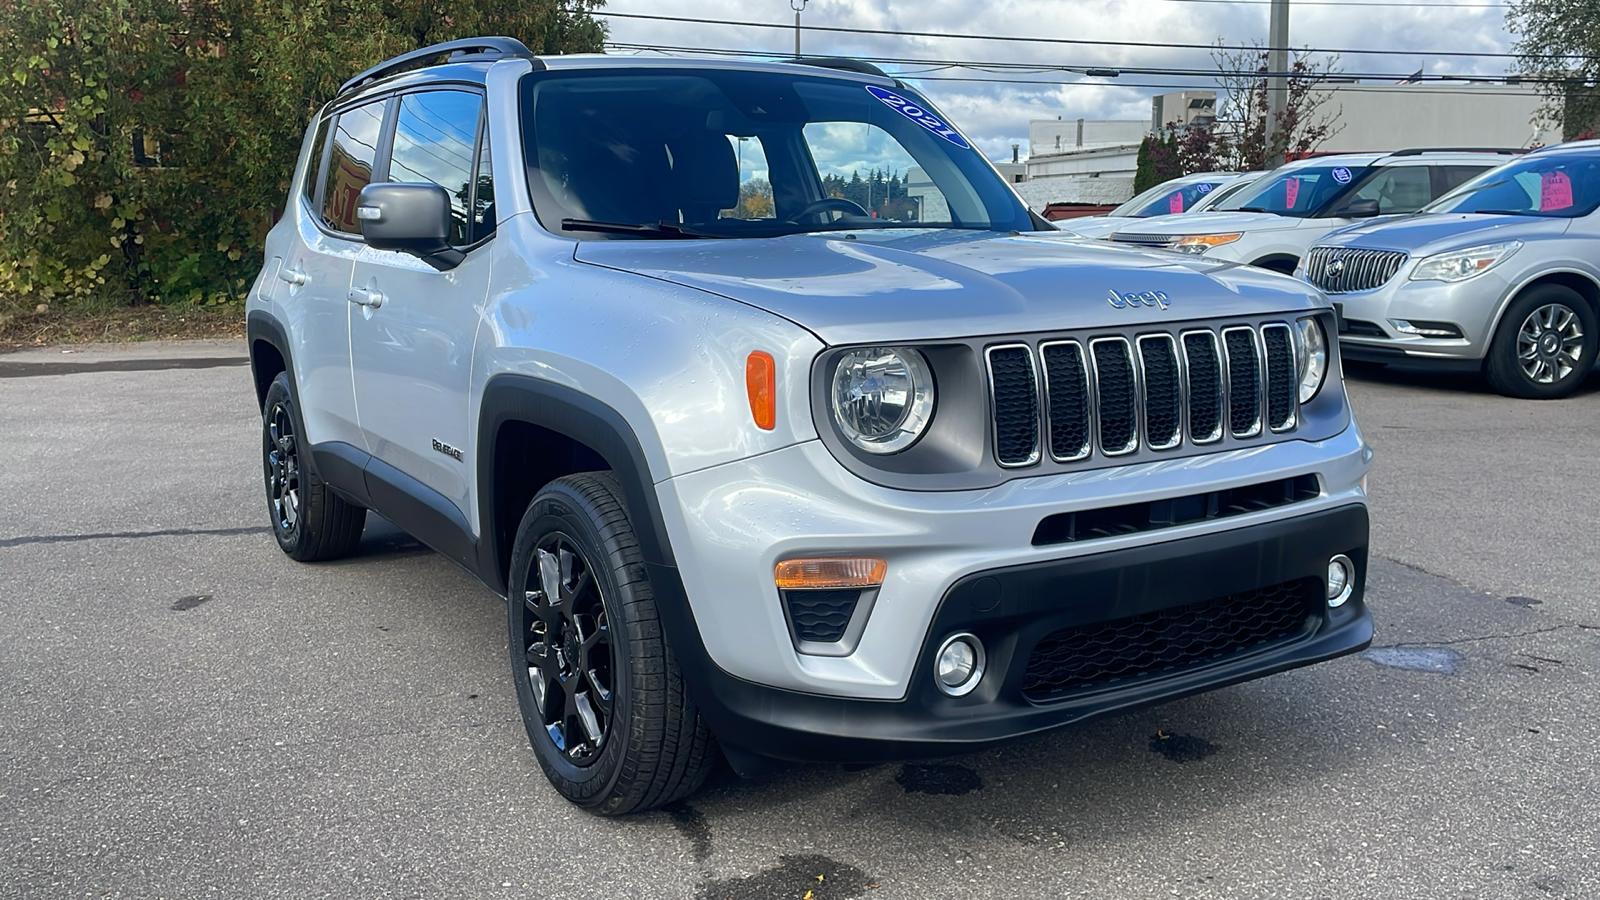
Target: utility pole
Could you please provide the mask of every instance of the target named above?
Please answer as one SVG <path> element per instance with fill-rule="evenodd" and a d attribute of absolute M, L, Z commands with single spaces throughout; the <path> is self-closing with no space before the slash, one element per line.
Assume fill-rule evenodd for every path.
<path fill-rule="evenodd" d="M 795 48 L 794 55 L 796 59 L 801 58 L 801 14 L 808 0 L 790 0 L 791 6 L 795 13 Z"/>
<path fill-rule="evenodd" d="M 1288 36 L 1289 0 L 1271 0 L 1269 32 L 1269 44 L 1267 65 L 1269 72 L 1267 104 L 1267 119 L 1264 124 L 1267 146 L 1271 147 L 1279 125 L 1279 120 L 1287 105 L 1287 78 L 1285 74 L 1289 67 Z M 1270 161 L 1274 167 L 1285 162 L 1281 154 L 1275 154 Z"/>

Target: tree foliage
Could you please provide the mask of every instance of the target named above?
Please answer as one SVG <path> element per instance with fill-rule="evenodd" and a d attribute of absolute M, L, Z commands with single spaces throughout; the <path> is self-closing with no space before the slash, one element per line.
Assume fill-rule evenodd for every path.
<path fill-rule="evenodd" d="M 309 118 L 351 75 L 388 57 L 439 41 L 484 34 L 510 34 L 542 53 L 598 51 L 605 29 L 589 14 L 605 0 L 489 0 L 451 5 L 406 0 L 0 0 L 0 290 L 42 299 L 95 293 L 140 301 L 237 297 L 259 265 L 262 239 L 289 192 L 288 180 Z"/>
<path fill-rule="evenodd" d="M 1270 90 L 1268 52 L 1258 47 L 1229 51 L 1219 46 L 1213 53 L 1222 95 L 1218 101 L 1216 124 L 1211 128 L 1216 144 L 1213 160 L 1239 171 L 1267 169 L 1310 153 L 1340 130 L 1337 120 L 1342 108 L 1327 108 L 1330 97 L 1327 82 L 1341 71 L 1337 54 L 1314 59 L 1308 50 L 1290 50 L 1284 107 L 1277 115 L 1269 135 Z"/>
<path fill-rule="evenodd" d="M 1538 81 L 1545 99 L 1543 116 L 1561 121 L 1565 140 L 1573 140 L 1600 130 L 1600 17 L 1596 17 L 1597 7 L 1593 0 L 1512 0 L 1506 19 L 1507 29 L 1517 36 L 1512 48 L 1518 57 L 1515 67 L 1518 72 Z"/>

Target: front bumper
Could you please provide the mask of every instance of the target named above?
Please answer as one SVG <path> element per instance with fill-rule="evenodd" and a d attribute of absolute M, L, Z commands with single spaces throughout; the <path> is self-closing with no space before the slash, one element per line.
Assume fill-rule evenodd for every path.
<path fill-rule="evenodd" d="M 1280 521 L 1067 559 L 975 572 L 947 590 L 923 639 L 909 688 L 902 698 L 884 701 L 831 697 L 758 685 L 723 672 L 695 644 L 675 648 L 705 720 L 723 743 L 738 750 L 794 761 L 868 762 L 955 753 L 1128 708 L 1165 701 L 1358 651 L 1370 643 L 1374 627 L 1364 601 L 1369 518 L 1364 503 L 1354 503 Z M 1182 666 L 1155 666 L 1132 676 L 1094 681 L 1041 699 L 1024 689 L 1035 644 L 1048 632 L 1077 623 L 1127 619 L 1268 586 L 1311 580 L 1320 591 L 1330 556 L 1343 552 L 1357 564 L 1353 597 L 1338 609 L 1308 603 L 1302 619 L 1286 633 Z M 968 630 L 982 637 L 989 654 L 988 673 L 976 691 L 962 698 L 945 697 L 932 682 L 932 657 L 944 635 Z M 678 587 L 675 570 L 656 570 L 653 579 L 669 593 Z M 1173 632 L 1160 639 L 1178 641 Z"/>
<path fill-rule="evenodd" d="M 1389 282 L 1372 291 L 1328 295 L 1341 316 L 1341 353 L 1345 358 L 1358 361 L 1475 366 L 1486 354 L 1499 307 L 1512 287 L 1495 269 L 1463 282 L 1409 281 L 1409 271 L 1415 263 L 1407 263 Z M 1462 338 L 1427 338 L 1398 331 L 1393 320 L 1445 322 L 1459 327 Z"/>

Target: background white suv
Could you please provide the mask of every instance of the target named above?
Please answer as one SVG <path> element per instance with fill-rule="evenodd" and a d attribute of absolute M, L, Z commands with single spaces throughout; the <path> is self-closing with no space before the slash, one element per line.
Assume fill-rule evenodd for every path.
<path fill-rule="evenodd" d="M 1409 150 L 1388 154 L 1369 153 L 1322 156 L 1289 163 L 1202 213 L 1146 219 L 1114 233 L 1109 239 L 1249 264 L 1291 274 L 1306 251 L 1328 233 L 1363 218 L 1414 212 L 1457 186 L 1506 160 L 1506 155 L 1492 151 L 1476 152 Z"/>

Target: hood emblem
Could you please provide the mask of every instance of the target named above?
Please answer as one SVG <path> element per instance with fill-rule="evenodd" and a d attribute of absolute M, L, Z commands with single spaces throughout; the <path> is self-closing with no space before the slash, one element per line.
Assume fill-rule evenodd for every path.
<path fill-rule="evenodd" d="M 1134 307 L 1150 307 L 1165 310 L 1170 306 L 1170 298 L 1163 291 L 1153 291 L 1120 293 L 1113 289 L 1109 293 L 1107 301 L 1112 307 L 1119 309 Z"/>
<path fill-rule="evenodd" d="M 1346 264 L 1345 259 L 1341 256 L 1334 256 L 1327 265 L 1326 274 L 1330 276 L 1336 276 L 1344 271 Z"/>

